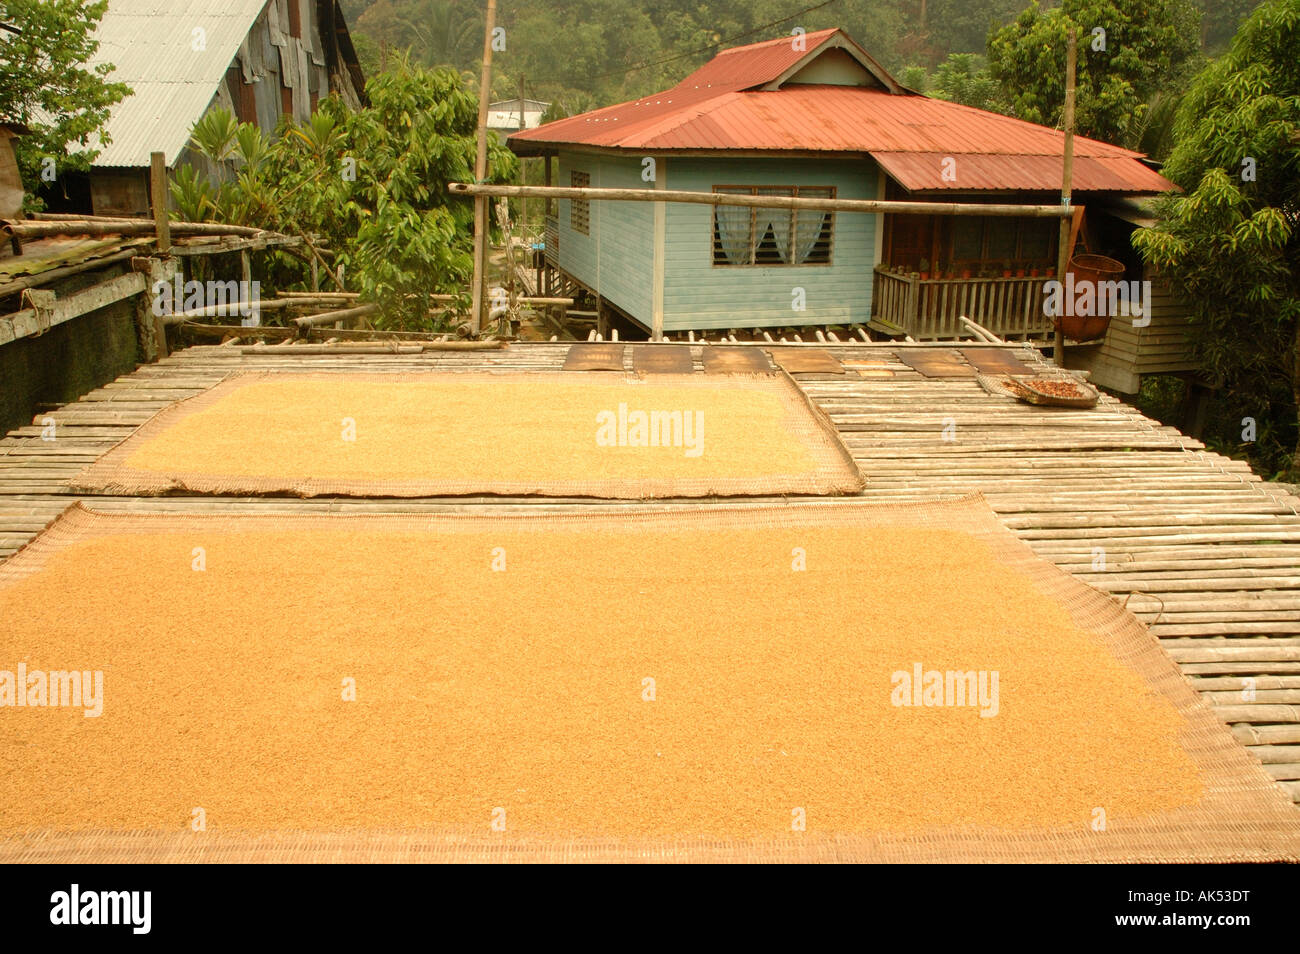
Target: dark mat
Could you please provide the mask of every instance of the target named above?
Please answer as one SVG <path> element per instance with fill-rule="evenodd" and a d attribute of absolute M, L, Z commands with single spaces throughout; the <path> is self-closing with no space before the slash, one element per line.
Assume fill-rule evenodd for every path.
<path fill-rule="evenodd" d="M 1024 363 L 1007 348 L 961 348 L 962 356 L 979 371 L 988 374 L 1032 374 L 1034 370 Z"/>
<path fill-rule="evenodd" d="M 933 378 L 950 377 L 973 377 L 977 374 L 975 368 L 965 362 L 956 350 L 935 348 L 899 348 L 897 352 L 898 360 L 924 376 Z"/>
<path fill-rule="evenodd" d="M 571 345 L 562 369 L 580 371 L 605 370 L 620 371 L 624 370 L 624 355 L 625 345 L 617 342 L 596 342 Z"/>
<path fill-rule="evenodd" d="M 633 370 L 639 373 L 658 373 L 689 374 L 694 372 L 694 364 L 689 345 L 632 345 Z"/>
<path fill-rule="evenodd" d="M 740 346 L 735 347 L 709 345 L 702 348 L 703 369 L 707 373 L 769 373 L 773 370 L 767 356 L 761 348 Z"/>
<path fill-rule="evenodd" d="M 776 363 L 788 373 L 820 373 L 841 374 L 845 373 L 844 366 L 829 351 L 819 348 L 777 347 L 767 349 Z"/>

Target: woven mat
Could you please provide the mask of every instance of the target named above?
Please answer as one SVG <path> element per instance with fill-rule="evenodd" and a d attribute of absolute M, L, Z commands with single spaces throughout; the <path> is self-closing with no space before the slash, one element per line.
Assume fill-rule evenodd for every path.
<path fill-rule="evenodd" d="M 962 348 L 961 353 L 970 364 L 979 372 L 991 374 L 1030 374 L 1035 371 L 1006 348 Z"/>
<path fill-rule="evenodd" d="M 695 370 L 690 347 L 686 345 L 677 346 L 669 345 L 632 345 L 633 370 L 638 373 L 663 374 L 691 374 Z"/>
<path fill-rule="evenodd" d="M 977 370 L 964 361 L 956 350 L 933 348 L 898 348 L 897 357 L 900 362 L 927 377 L 933 378 L 952 377 L 974 377 Z"/>
<path fill-rule="evenodd" d="M 1180 862 L 1300 860 L 1300 814 L 1191 688 L 1143 625 L 1115 602 L 1035 556 L 975 497 L 953 502 L 880 506 L 857 502 L 550 514 L 260 516 L 94 513 L 75 506 L 0 569 L 0 651 L 6 664 L 105 670 L 101 716 L 87 719 L 77 708 L 9 708 L 0 721 L 0 862 L 353 861 L 735 861 Z M 1000 672 L 999 704 L 992 718 L 971 705 L 901 705 L 896 683 L 916 662 L 928 668 Z M 286 590 L 265 587 L 267 567 L 313 567 Z M 859 597 L 864 565 L 876 584 L 869 607 Z M 198 807 L 208 830 L 190 830 Z"/>
<path fill-rule="evenodd" d="M 989 374 L 981 373 L 976 376 L 977 381 L 986 392 L 998 396 L 1007 397 L 1019 402 L 1019 395 L 1007 385 L 1005 374 Z"/>
<path fill-rule="evenodd" d="M 761 348 L 749 346 L 724 346 L 710 345 L 701 349 L 703 372 L 711 374 L 755 373 L 769 373 L 773 370 L 766 355 Z"/>
<path fill-rule="evenodd" d="M 857 493 L 863 479 L 828 419 L 787 376 L 590 375 L 563 372 L 362 374 L 253 372 L 233 375 L 207 392 L 166 408 L 72 481 L 81 491 L 152 495 L 178 490 L 201 493 L 381 496 L 495 494 L 640 498 L 679 496 Z"/>
<path fill-rule="evenodd" d="M 777 347 L 767 349 L 776 363 L 784 370 L 792 374 L 799 373 L 820 373 L 841 374 L 845 373 L 844 366 L 829 351 L 819 348 Z"/>
<path fill-rule="evenodd" d="M 563 371 L 624 371 L 624 344 L 595 342 L 571 345 L 564 362 Z"/>

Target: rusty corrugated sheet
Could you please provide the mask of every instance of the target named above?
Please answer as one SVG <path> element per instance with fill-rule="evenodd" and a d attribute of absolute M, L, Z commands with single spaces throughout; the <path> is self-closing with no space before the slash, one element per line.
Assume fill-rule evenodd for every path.
<path fill-rule="evenodd" d="M 163 151 L 171 165 L 189 140 L 190 126 L 205 113 L 240 45 L 264 7 L 267 0 L 112 0 L 94 35 L 100 44 L 89 65 L 108 63 L 115 67 L 108 80 L 128 83 L 135 92 L 113 108 L 105 128 L 112 140 L 92 163 L 96 167 L 148 167 L 151 150 Z"/>
<path fill-rule="evenodd" d="M 744 89 L 770 82 L 840 31 L 833 28 L 806 34 L 802 38 L 802 50 L 796 49 L 795 37 L 789 36 L 720 51 L 715 57 L 681 81 L 678 88 L 714 88 L 720 90 L 733 90 Z"/>
<path fill-rule="evenodd" d="M 951 191 L 981 190 L 1056 191 L 1062 186 L 1062 156 L 930 153 L 872 152 L 873 156 L 891 177 L 910 191 L 946 190 Z M 1166 192 L 1174 187 L 1168 180 L 1136 159 L 1125 157 L 1076 156 L 1071 177 L 1074 191 L 1108 191 L 1128 193 Z M 954 160 L 947 168 L 951 171 L 951 179 L 944 176 L 945 160 Z"/>

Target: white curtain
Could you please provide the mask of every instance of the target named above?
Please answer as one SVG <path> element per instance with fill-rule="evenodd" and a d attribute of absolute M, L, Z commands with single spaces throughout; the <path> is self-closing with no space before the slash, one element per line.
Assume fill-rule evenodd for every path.
<path fill-rule="evenodd" d="M 752 217 L 750 208 L 738 206 L 716 206 L 715 211 L 715 222 L 721 246 L 728 263 L 734 265 L 749 264 L 753 242 L 751 232 Z"/>
<path fill-rule="evenodd" d="M 831 213 L 804 209 L 798 212 L 796 231 L 796 250 L 797 254 L 796 263 L 801 264 L 805 262 L 812 253 L 817 244 L 824 227 Z"/>
<path fill-rule="evenodd" d="M 760 223 L 757 238 L 760 243 L 771 229 L 782 264 L 792 264 L 792 215 L 789 209 L 758 209 L 758 218 Z M 767 196 L 794 196 L 793 188 L 768 188 L 757 190 L 757 194 Z"/>

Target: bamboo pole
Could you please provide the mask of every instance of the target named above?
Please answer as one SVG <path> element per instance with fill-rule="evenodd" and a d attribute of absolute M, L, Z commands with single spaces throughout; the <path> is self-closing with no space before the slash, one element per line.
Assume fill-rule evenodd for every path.
<path fill-rule="evenodd" d="M 39 221 L 67 222 L 72 221 L 78 222 L 87 220 L 108 222 L 113 221 L 138 223 L 141 219 L 123 216 L 90 215 L 73 213 L 32 212 L 27 214 L 28 219 Z"/>
<path fill-rule="evenodd" d="M 483 62 L 481 72 L 475 169 L 475 182 L 481 184 L 487 178 L 487 120 L 491 89 L 492 38 L 495 22 L 496 0 L 488 0 L 485 29 Z M 472 300 L 470 328 L 472 334 L 477 334 L 482 326 L 485 291 L 487 258 L 487 236 L 488 220 L 486 195 L 474 195 L 475 224 L 474 229 L 474 254 Z"/>
<path fill-rule="evenodd" d="M 304 332 L 317 325 L 363 317 L 378 311 L 378 305 L 374 303 L 315 315 L 300 317 L 294 320 L 300 331 Z"/>
<path fill-rule="evenodd" d="M 956 215 L 1049 218 L 1069 218 L 1071 211 L 1058 205 L 972 204 L 945 202 L 915 202 L 892 200 L 862 200 L 743 195 L 672 190 L 524 186 L 459 183 L 449 183 L 448 188 L 452 194 L 480 197 L 495 196 L 518 197 L 522 196 L 585 200 L 673 202 L 719 206 L 821 210 L 826 211 L 931 215 Z"/>
<path fill-rule="evenodd" d="M 275 310 L 294 306 L 299 303 L 287 300 L 229 302 L 163 316 L 164 323 L 168 325 L 180 324 L 195 318 L 246 316 L 256 312 Z"/>
<path fill-rule="evenodd" d="M 276 296 L 284 298 L 316 299 L 330 301 L 345 301 L 354 300 L 360 297 L 360 292 L 314 292 L 280 291 Z M 574 304 L 574 299 L 562 297 L 521 296 L 515 300 L 523 304 L 546 305 L 563 305 L 568 306 Z M 431 301 L 445 303 L 454 302 L 458 296 L 447 294 L 431 294 L 426 297 Z"/>
<path fill-rule="evenodd" d="M 1077 41 L 1076 30 L 1071 26 L 1067 39 L 1066 86 L 1063 118 L 1065 137 L 1064 144 L 1061 210 L 1071 216 L 1074 120 L 1075 116 L 1075 101 L 1076 47 Z M 1064 282 L 1069 260 L 1070 218 L 1063 217 L 1060 223 L 1058 243 L 1057 280 Z M 1053 339 L 1053 361 L 1058 366 L 1063 367 L 1065 362 L 1064 348 L 1063 314 L 1057 316 Z"/>
<path fill-rule="evenodd" d="M 100 220 L 87 218 L 78 220 L 7 222 L 3 227 L 4 233 L 24 241 L 56 236 L 77 235 L 148 235 L 157 234 L 159 226 L 154 220 Z M 169 233 L 167 243 L 170 247 L 170 235 L 236 235 L 252 237 L 285 237 L 273 232 L 250 227 L 212 223 L 200 223 L 169 221 L 162 228 Z"/>
<path fill-rule="evenodd" d="M 414 354 L 426 351 L 461 351 L 465 352 L 501 350 L 509 346 L 503 339 L 486 340 L 410 341 L 400 341 L 367 343 L 324 343 L 262 346 L 252 346 L 241 349 L 242 354 L 290 354 L 294 355 L 317 354 Z"/>

